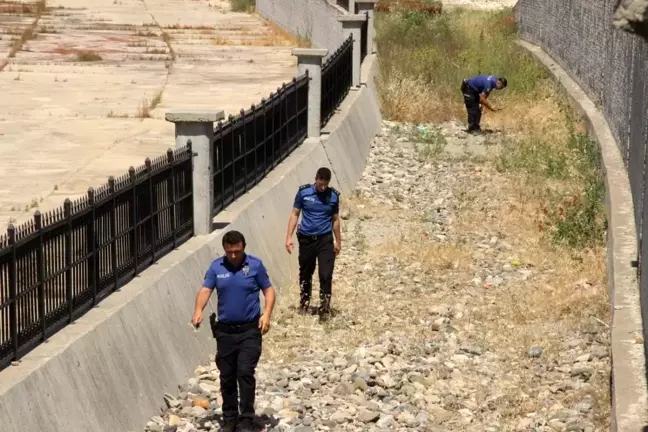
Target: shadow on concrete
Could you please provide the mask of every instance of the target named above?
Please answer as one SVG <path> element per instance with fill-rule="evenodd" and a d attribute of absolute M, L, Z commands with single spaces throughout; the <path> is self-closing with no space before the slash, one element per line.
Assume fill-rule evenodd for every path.
<path fill-rule="evenodd" d="M 212 232 L 218 230 L 224 229 L 231 224 L 229 223 L 231 222 L 213 222 L 212 225 Z"/>

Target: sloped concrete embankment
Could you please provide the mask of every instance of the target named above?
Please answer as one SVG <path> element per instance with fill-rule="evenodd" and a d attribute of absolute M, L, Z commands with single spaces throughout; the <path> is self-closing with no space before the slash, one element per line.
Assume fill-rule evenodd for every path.
<path fill-rule="evenodd" d="M 215 221 L 230 224 L 208 236 L 195 237 L 142 273 L 140 277 L 106 299 L 98 306 L 27 355 L 19 365 L 3 371 L 0 377 L 0 423 L 6 431 L 38 432 L 137 431 L 161 405 L 160 395 L 173 392 L 191 376 L 196 365 L 205 363 L 213 352 L 213 340 L 207 325 L 195 333 L 189 324 L 194 298 L 209 262 L 221 254 L 221 238 L 225 230 L 234 229 L 242 231 L 248 239 L 248 251 L 264 259 L 274 284 L 280 289 L 296 275 L 296 256 L 289 256 L 284 249 L 285 228 L 295 193 L 299 185 L 313 180 L 317 167 L 328 166 L 336 173 L 332 183 L 344 193 L 350 191 L 362 174 L 372 140 L 381 130 L 381 119 L 371 79 L 368 86 L 351 92 L 327 129 L 328 135 L 321 140 L 308 140 L 256 187 L 220 214 Z M 363 77 L 375 75 L 375 58 L 372 54 L 365 59 Z M 206 309 L 207 315 L 214 308 L 213 304 Z"/>
<path fill-rule="evenodd" d="M 344 41 L 342 25 L 337 19 L 347 13 L 344 9 L 325 0 L 256 0 L 256 10 L 261 16 L 274 22 L 294 34 L 309 39 L 315 47 L 328 49 L 330 56 Z"/>
<path fill-rule="evenodd" d="M 607 243 L 607 269 L 611 302 L 612 324 L 611 334 L 612 346 L 612 381 L 611 385 L 612 399 L 612 431 L 642 431 L 647 424 L 647 396 L 645 376 L 643 345 L 635 338 L 641 334 L 642 328 L 638 283 L 635 270 L 631 264 L 637 257 L 637 245 L 633 203 L 629 181 L 622 157 L 609 125 L 602 113 L 584 91 L 560 65 L 537 45 L 522 40 L 520 45 L 530 51 L 563 87 L 575 112 L 579 113 L 586 122 L 590 136 L 597 141 L 601 150 L 603 172 L 605 177 L 606 199 L 605 206 L 608 220 Z"/>

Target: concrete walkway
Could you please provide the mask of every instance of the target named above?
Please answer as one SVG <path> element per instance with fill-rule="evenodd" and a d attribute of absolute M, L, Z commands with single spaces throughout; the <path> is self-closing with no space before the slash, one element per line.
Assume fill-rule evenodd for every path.
<path fill-rule="evenodd" d="M 126 173 L 129 166 L 143 164 L 146 157 L 156 157 L 174 145 L 174 126 L 164 120 L 164 113 L 171 108 L 224 109 L 227 115 L 249 107 L 296 75 L 296 60 L 289 52 L 295 41 L 254 15 L 231 12 L 228 0 L 114 0 L 110 2 L 71 0 L 49 0 L 40 17 L 37 3 L 12 3 L 0 1 L 0 146 L 3 156 L 0 162 L 0 234 L 10 222 L 17 223 L 30 219 L 36 208 L 43 212 L 60 206 L 67 196 L 71 199 L 84 195 L 89 186 L 98 187 L 111 175 L 118 176 Z M 25 39 L 21 48 L 11 57 L 12 48 Z"/>

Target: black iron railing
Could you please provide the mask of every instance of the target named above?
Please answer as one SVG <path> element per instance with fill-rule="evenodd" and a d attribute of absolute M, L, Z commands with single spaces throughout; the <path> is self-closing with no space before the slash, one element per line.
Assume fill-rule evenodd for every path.
<path fill-rule="evenodd" d="M 150 161 L 117 179 L 111 177 L 107 184 L 96 190 L 90 189 L 87 196 L 73 202 L 67 199 L 60 209 L 41 215 L 37 211 L 33 220 L 18 227 L 9 226 L 7 235 L 0 237 L 0 370 L 27 353 L 71 322 L 78 318 L 111 293 L 127 283 L 142 271 L 193 235 L 193 214 L 192 153 L 190 144 L 185 148 L 168 151 L 165 156 Z M 219 123 L 214 132 L 213 155 L 214 215 L 252 188 L 307 138 L 309 75 L 304 74 L 281 87 L 267 99 L 223 123 Z M 350 35 L 322 67 L 321 126 L 327 123 L 348 93 L 352 83 L 353 41 Z M 366 27 L 362 27 L 362 59 L 366 54 Z"/>
<path fill-rule="evenodd" d="M 322 67 L 322 84 L 321 113 L 321 127 L 325 126 L 348 93 L 352 83 L 352 60 L 353 40 L 351 35 L 330 57 Z"/>
<path fill-rule="evenodd" d="M 128 174 L 116 179 L 111 177 L 107 184 L 97 190 L 90 189 L 87 197 L 74 201 L 66 200 L 61 208 L 42 215 L 37 211 L 33 220 L 16 228 L 10 225 L 7 235 L 0 238 L 0 370 L 19 358 L 90 309 L 108 295 L 131 280 L 139 273 L 193 235 L 192 170 L 191 148 L 187 147 L 179 150 L 169 150 L 165 156 L 155 159 L 136 169 L 131 167 Z"/>
<path fill-rule="evenodd" d="M 307 133 L 308 97 L 309 76 L 305 74 L 278 89 L 276 93 L 271 93 L 269 99 L 263 99 L 259 105 L 254 105 L 247 111 L 242 110 L 238 117 L 230 116 L 227 122 L 218 124 L 214 134 L 213 149 L 214 215 L 253 187 L 305 140 Z"/>
<path fill-rule="evenodd" d="M 368 12 L 363 13 L 365 14 L 365 20 L 362 25 L 361 30 L 360 44 L 361 46 L 361 63 L 365 61 L 364 60 L 367 55 L 367 47 L 368 27 L 368 23 L 369 19 L 368 16 Z"/>

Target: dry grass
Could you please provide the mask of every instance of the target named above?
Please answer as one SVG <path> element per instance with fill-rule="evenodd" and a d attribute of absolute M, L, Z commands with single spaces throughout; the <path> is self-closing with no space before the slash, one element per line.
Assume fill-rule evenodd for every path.
<path fill-rule="evenodd" d="M 76 57 L 77 61 L 84 62 L 92 62 L 101 61 L 102 57 L 97 53 L 93 51 L 79 51 L 81 52 L 77 52 Z"/>
<path fill-rule="evenodd" d="M 40 15 L 44 9 L 44 2 L 39 1 L 34 3 L 25 3 L 14 1 L 0 1 L 0 14 L 7 14 L 30 15 Z"/>
<path fill-rule="evenodd" d="M 203 25 L 190 25 L 175 24 L 171 25 L 164 26 L 161 28 L 168 29 L 174 29 L 193 30 L 213 30 L 215 26 Z"/>
<path fill-rule="evenodd" d="M 22 50 L 26 42 L 35 38 L 36 36 L 36 28 L 41 17 L 46 8 L 46 0 L 41 0 L 28 6 L 30 11 L 29 13 L 34 15 L 34 21 L 24 30 L 20 36 L 14 39 L 9 51 L 8 58 L 14 58 L 17 53 Z"/>
<path fill-rule="evenodd" d="M 144 98 L 138 107 L 137 112 L 137 117 L 142 119 L 151 117 L 151 112 L 161 103 L 162 99 L 162 91 L 159 91 L 150 101 L 145 96 Z"/>
<path fill-rule="evenodd" d="M 255 11 L 255 0 L 229 0 L 231 9 L 232 11 L 239 12 L 251 13 Z"/>
<path fill-rule="evenodd" d="M 516 36 L 516 27 L 510 11 L 498 12 L 466 12 L 460 8 L 438 15 L 415 12 L 377 14 L 377 44 L 379 52 L 380 69 L 379 82 L 381 90 L 380 101 L 384 113 L 393 120 L 407 122 L 438 122 L 460 119 L 465 121 L 465 111 L 460 92 L 461 80 L 478 73 L 496 74 L 506 76 L 510 85 L 505 91 L 493 93 L 494 105 L 506 107 L 506 113 L 521 112 L 529 106 L 528 101 L 533 98 L 543 100 L 547 97 L 542 90 L 548 79 L 546 72 L 513 42 Z M 492 113 L 487 113 L 486 118 L 490 118 Z"/>
<path fill-rule="evenodd" d="M 176 57 L 176 53 L 171 43 L 172 38 L 169 34 L 163 31 L 162 31 L 161 35 L 164 42 L 166 44 L 171 57 L 171 61 L 175 61 Z"/>
<path fill-rule="evenodd" d="M 266 24 L 255 31 L 247 30 L 232 30 L 238 33 L 229 37 L 218 35 L 211 40 L 213 44 L 219 46 L 235 45 L 244 46 L 285 46 L 305 48 L 313 47 L 310 38 L 303 36 L 296 36 L 273 23 L 264 20 L 260 16 L 256 16 Z"/>
<path fill-rule="evenodd" d="M 467 181 L 453 193 L 460 202 L 453 219 L 454 230 L 474 239 L 488 239 L 493 236 L 510 245 L 506 258 L 515 271 L 521 269 L 531 275 L 527 281 L 496 286 L 472 282 L 479 262 L 492 261 L 492 253 L 474 247 L 478 240 L 471 243 L 472 253 L 461 244 L 426 246 L 424 228 L 402 222 L 399 226 L 400 235 L 385 246 L 375 249 L 376 257 L 393 256 L 412 260 L 412 248 L 423 251 L 426 271 L 446 274 L 456 285 L 473 285 L 474 310 L 472 325 L 479 330 L 483 345 L 509 359 L 511 374 L 518 377 L 518 384 L 503 390 L 497 409 L 505 419 L 541 409 L 534 398 L 520 399 L 518 388 L 534 396 L 533 368 L 538 365 L 526 356 L 526 350 L 533 345 L 544 346 L 543 363 L 552 364 L 565 349 L 564 342 L 578 337 L 583 330 L 594 325 L 604 340 L 610 320 L 605 261 L 603 194 L 598 147 L 586 137 L 583 125 L 574 118 L 557 86 L 534 60 L 515 44 L 516 29 L 510 12 L 470 12 L 454 10 L 437 16 L 412 12 L 378 14 L 377 38 L 380 55 L 379 95 L 384 114 L 391 120 L 415 123 L 432 123 L 453 120 L 465 121 L 466 114 L 459 88 L 462 78 L 479 73 L 505 75 L 510 83 L 507 89 L 493 94 L 494 105 L 505 109 L 497 113 L 484 112 L 483 127 L 504 131 L 496 140 L 502 151 L 490 154 L 481 161 L 472 181 Z M 598 374 L 590 382 L 599 427 L 609 426 L 608 375 Z M 566 405 L 584 395 L 578 390 L 562 400 Z M 417 300 L 426 303 L 434 301 L 434 297 L 417 293 Z"/>

